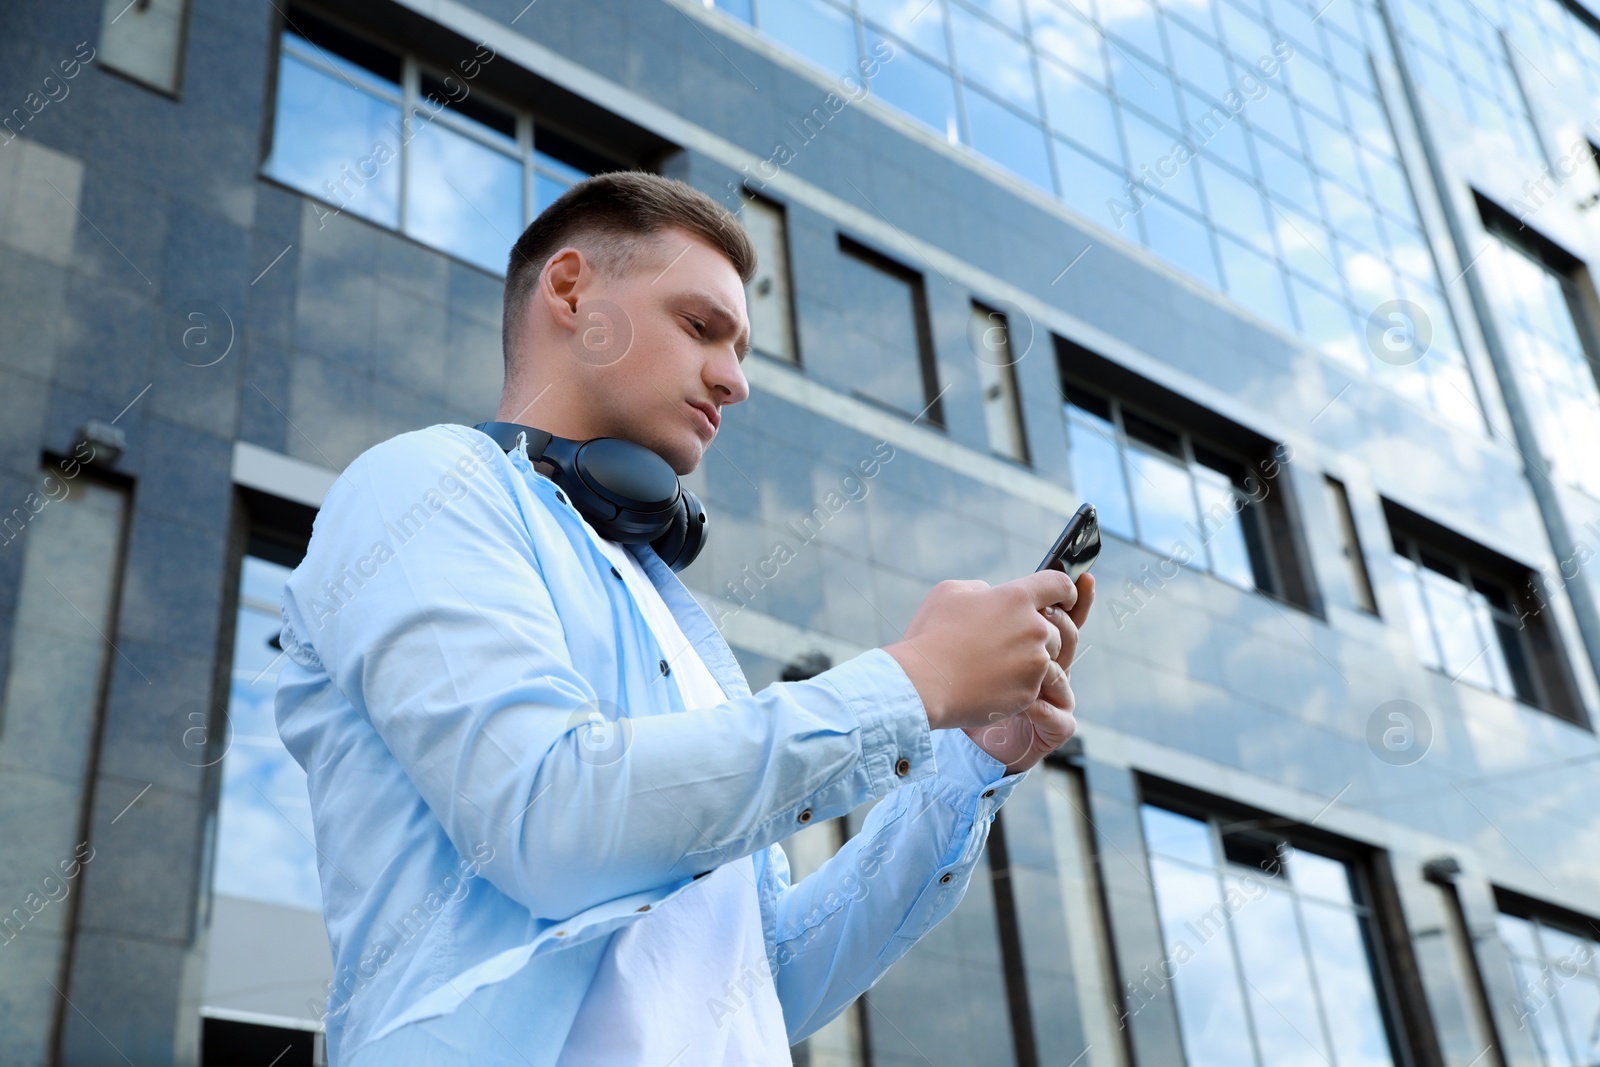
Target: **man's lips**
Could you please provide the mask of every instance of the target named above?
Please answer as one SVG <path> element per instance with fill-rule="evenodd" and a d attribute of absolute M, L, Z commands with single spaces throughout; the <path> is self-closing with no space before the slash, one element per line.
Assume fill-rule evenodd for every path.
<path fill-rule="evenodd" d="M 720 415 L 713 406 L 700 402 L 689 402 L 690 406 L 703 416 L 708 428 L 713 436 L 717 432 L 720 422 Z"/>

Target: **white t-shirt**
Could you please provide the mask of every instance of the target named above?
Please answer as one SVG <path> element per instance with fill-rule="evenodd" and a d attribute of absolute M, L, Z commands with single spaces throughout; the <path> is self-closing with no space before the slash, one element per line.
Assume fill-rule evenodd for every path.
<path fill-rule="evenodd" d="M 648 1064 L 672 1067 L 730 1064 L 792 1067 L 787 1030 L 768 966 L 753 856 L 719 866 L 649 913 L 614 933 L 563 1048 L 557 1067 L 591 1067 L 595 1065 Z M 688 710 L 716 706 L 728 698 L 688 641 L 640 564 L 624 547 L 594 535 L 595 541 L 611 559 L 658 640 Z"/>

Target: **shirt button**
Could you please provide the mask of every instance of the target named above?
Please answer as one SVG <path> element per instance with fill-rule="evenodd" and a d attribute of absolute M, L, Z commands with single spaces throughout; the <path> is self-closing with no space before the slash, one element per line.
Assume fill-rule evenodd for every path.
<path fill-rule="evenodd" d="M 614 565 L 610 569 L 613 576 L 619 579 L 623 578 L 618 569 Z"/>
<path fill-rule="evenodd" d="M 652 905 L 646 904 L 636 909 L 637 912 L 646 912 L 650 910 L 651 906 Z"/>
<path fill-rule="evenodd" d="M 943 875 L 939 880 L 940 884 L 945 884 L 951 881 L 953 877 L 953 872 L 950 872 Z"/>
<path fill-rule="evenodd" d="M 566 497 L 562 493 L 559 489 L 555 491 L 555 495 L 559 501 L 563 503 L 563 504 L 567 503 Z"/>
<path fill-rule="evenodd" d="M 800 813 L 798 817 L 799 822 L 804 823 L 808 823 L 812 817 L 812 810 L 808 808 Z"/>
<path fill-rule="evenodd" d="M 908 758 L 900 758 L 897 762 L 895 768 L 895 773 L 899 776 L 904 776 L 908 774 L 910 766 Z"/>
<path fill-rule="evenodd" d="M 563 930 L 559 930 L 555 932 L 555 936 L 560 937 L 566 936 L 567 932 Z"/>
<path fill-rule="evenodd" d="M 669 666 L 666 660 L 663 659 L 659 661 L 659 668 L 662 675 L 667 675 L 669 672 Z"/>
<path fill-rule="evenodd" d="M 990 789 L 981 794 L 985 798 L 992 797 L 996 791 L 994 789 Z"/>

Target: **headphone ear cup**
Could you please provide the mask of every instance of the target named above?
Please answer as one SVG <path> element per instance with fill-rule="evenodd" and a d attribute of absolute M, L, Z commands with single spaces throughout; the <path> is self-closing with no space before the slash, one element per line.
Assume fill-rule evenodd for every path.
<path fill-rule="evenodd" d="M 705 544 L 707 519 L 704 507 L 693 492 L 683 488 L 670 525 L 666 532 L 651 542 L 652 547 L 674 572 L 680 572 L 693 563 Z"/>

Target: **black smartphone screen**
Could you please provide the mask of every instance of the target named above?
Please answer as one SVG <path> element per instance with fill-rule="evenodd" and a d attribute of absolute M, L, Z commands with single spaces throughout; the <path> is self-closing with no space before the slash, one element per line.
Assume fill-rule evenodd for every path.
<path fill-rule="evenodd" d="M 1075 580 L 1090 569 L 1100 550 L 1101 541 L 1096 511 L 1092 504 L 1085 503 L 1075 513 L 1037 569 L 1055 569 L 1063 571 Z"/>

